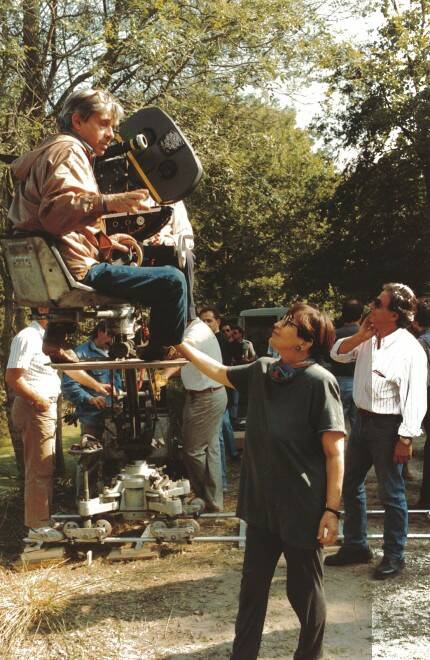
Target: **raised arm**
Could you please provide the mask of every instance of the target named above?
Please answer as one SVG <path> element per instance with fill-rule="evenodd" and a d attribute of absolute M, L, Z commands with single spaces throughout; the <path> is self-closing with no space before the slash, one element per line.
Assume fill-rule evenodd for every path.
<path fill-rule="evenodd" d="M 223 385 L 234 389 L 234 387 L 227 377 L 227 372 L 228 368 L 186 342 L 183 342 L 175 347 L 181 355 L 192 363 L 208 377 Z"/>

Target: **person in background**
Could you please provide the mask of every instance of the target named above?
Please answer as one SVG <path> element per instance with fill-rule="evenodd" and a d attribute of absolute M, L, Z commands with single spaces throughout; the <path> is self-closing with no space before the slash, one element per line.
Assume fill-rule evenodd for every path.
<path fill-rule="evenodd" d="M 101 395 L 94 391 L 79 384 L 66 374 L 63 378 L 62 387 L 63 397 L 76 407 L 76 414 L 81 426 L 81 435 L 88 434 L 100 441 L 103 435 L 105 423 L 105 412 L 111 398 Z M 88 340 L 82 344 L 78 345 L 74 350 L 80 361 L 109 360 L 108 351 L 113 339 L 112 334 L 108 331 L 105 321 L 100 321 L 95 327 Z M 122 386 L 120 372 L 106 369 L 93 368 L 88 372 L 97 382 L 108 384 L 113 380 L 114 390 L 119 391 Z"/>
<path fill-rule="evenodd" d="M 354 375 L 355 363 L 352 362 L 344 364 L 331 359 L 331 371 L 336 377 L 339 385 L 344 413 L 345 421 L 349 421 L 350 427 L 352 428 L 356 418 L 357 412 L 352 395 Z M 363 313 L 364 306 L 358 299 L 345 299 L 342 305 L 342 311 L 340 321 L 340 325 L 336 330 L 336 340 L 342 338 L 348 337 L 356 333 L 359 328 L 359 323 Z"/>
<path fill-rule="evenodd" d="M 244 339 L 244 333 L 242 328 L 237 325 L 232 325 L 232 341 L 230 350 L 232 356 L 231 365 L 235 365 L 246 364 L 252 362 L 256 359 L 255 351 L 251 341 Z M 228 392 L 229 401 L 228 406 L 231 420 L 233 427 L 238 423 L 239 413 L 239 407 L 240 393 L 236 388 Z"/>
<path fill-rule="evenodd" d="M 229 343 L 233 341 L 232 332 L 232 324 L 228 321 L 224 319 L 224 320 L 221 321 L 220 326 L 220 330 L 225 340 Z"/>
<path fill-rule="evenodd" d="M 413 324 L 413 331 L 418 336 L 418 340 L 426 353 L 428 370 L 427 379 L 427 411 L 423 420 L 423 427 L 426 435 L 426 439 L 424 447 L 423 468 L 422 482 L 421 486 L 419 499 L 413 508 L 422 509 L 430 509 L 430 298 L 423 297 L 418 299 L 415 317 Z"/>
<path fill-rule="evenodd" d="M 195 266 L 194 243 L 194 235 L 193 231 L 184 202 L 180 201 L 171 205 L 173 208 L 173 213 L 168 223 L 156 234 L 145 240 L 143 244 L 150 246 L 161 246 L 174 247 L 180 269 L 184 274 L 187 286 L 187 318 L 188 322 L 196 319 L 196 308 L 194 298 L 194 270 Z"/>
<path fill-rule="evenodd" d="M 63 537 L 51 525 L 50 520 L 52 500 L 55 456 L 55 440 L 57 420 L 57 399 L 60 392 L 61 382 L 57 371 L 52 368 L 48 356 L 41 351 L 49 308 L 33 308 L 32 313 L 36 318 L 13 338 L 6 373 L 6 383 L 16 393 L 12 410 L 12 421 L 22 435 L 24 450 L 25 484 L 24 491 L 25 517 L 24 521 L 29 530 L 29 536 L 47 535 L 48 539 L 55 540 Z M 83 371 L 74 370 L 66 373 L 69 377 L 92 389 L 101 396 L 105 396 L 111 392 L 110 386 L 98 382 Z"/>
<path fill-rule="evenodd" d="M 242 327 L 238 325 L 234 325 L 232 328 L 232 338 L 233 338 L 231 350 L 232 350 L 232 364 L 244 364 L 252 362 L 257 358 L 253 345 L 250 340 L 244 338 L 244 332 Z"/>
<path fill-rule="evenodd" d="M 204 500 L 206 512 L 218 512 L 223 510 L 223 495 L 219 436 L 221 421 L 227 402 L 225 388 L 203 374 L 190 363 L 181 369 L 181 376 L 186 392 L 183 420 L 182 436 L 183 442 L 183 457 L 192 488 L 196 496 Z M 198 318 L 187 326 L 185 334 L 189 343 L 211 358 L 221 362 L 221 352 L 217 339 L 208 325 Z"/>
<path fill-rule="evenodd" d="M 221 423 L 219 436 L 220 444 L 222 471 L 223 489 L 225 493 L 228 487 L 226 457 L 226 450 L 233 461 L 240 461 L 240 455 L 237 449 L 234 435 L 234 431 L 231 422 L 228 406 L 226 406 Z M 223 364 L 227 365 L 231 365 L 231 359 L 230 348 L 231 342 L 226 339 L 221 329 L 221 321 L 220 314 L 217 308 L 213 307 L 204 307 L 200 310 L 199 315 L 200 319 L 208 325 L 214 333 L 220 346 Z"/>

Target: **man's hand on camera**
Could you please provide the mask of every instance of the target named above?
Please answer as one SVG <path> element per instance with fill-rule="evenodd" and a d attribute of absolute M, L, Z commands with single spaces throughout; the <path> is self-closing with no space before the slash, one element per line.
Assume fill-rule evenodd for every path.
<path fill-rule="evenodd" d="M 104 203 L 108 213 L 139 213 L 149 210 L 150 206 L 147 201 L 149 196 L 148 190 L 142 189 L 109 195 L 104 195 Z"/>

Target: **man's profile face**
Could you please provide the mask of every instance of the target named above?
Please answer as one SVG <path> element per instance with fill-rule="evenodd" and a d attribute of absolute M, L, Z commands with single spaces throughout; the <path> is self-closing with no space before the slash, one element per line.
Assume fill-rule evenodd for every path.
<path fill-rule="evenodd" d="M 110 113 L 107 111 L 103 112 L 95 112 L 85 121 L 78 112 L 73 113 L 72 118 L 72 129 L 76 134 L 92 147 L 97 156 L 103 155 L 114 136 L 115 123 Z"/>
<path fill-rule="evenodd" d="M 104 350 L 106 350 L 109 348 L 113 341 L 113 336 L 110 332 L 101 330 L 99 330 L 98 333 L 96 340 L 96 345 L 100 348 Z"/>
<path fill-rule="evenodd" d="M 224 336 L 224 338 L 231 342 L 232 338 L 232 330 L 231 326 L 227 324 L 222 327 L 222 332 Z"/>
<path fill-rule="evenodd" d="M 202 312 L 200 315 L 200 319 L 208 325 L 216 335 L 219 331 L 219 320 L 215 318 L 214 314 L 211 310 L 206 312 Z"/>
<path fill-rule="evenodd" d="M 373 301 L 369 303 L 370 310 L 369 318 L 372 323 L 377 327 L 394 321 L 394 323 L 399 316 L 389 308 L 391 300 L 391 294 L 384 289 Z"/>

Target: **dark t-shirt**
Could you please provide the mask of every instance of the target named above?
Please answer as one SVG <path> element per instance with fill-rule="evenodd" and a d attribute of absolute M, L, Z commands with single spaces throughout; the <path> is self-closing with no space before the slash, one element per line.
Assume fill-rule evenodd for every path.
<path fill-rule="evenodd" d="M 254 363 L 228 368 L 228 378 L 237 389 L 248 389 L 248 405 L 245 442 L 237 510 L 238 516 L 249 523 L 280 535 L 285 542 L 293 546 L 308 548 L 317 546 L 316 536 L 320 520 L 326 504 L 326 461 L 322 446 L 321 435 L 324 431 L 344 431 L 343 412 L 336 378 L 320 365 L 314 364 L 298 372 L 294 379 L 286 383 L 275 383 L 267 372 L 267 366 L 275 360 L 268 358 L 261 358 Z"/>
<path fill-rule="evenodd" d="M 223 364 L 229 366 L 232 364 L 231 345 L 231 343 L 226 340 L 223 335 L 221 331 L 215 334 L 218 341 L 221 351 Z"/>

